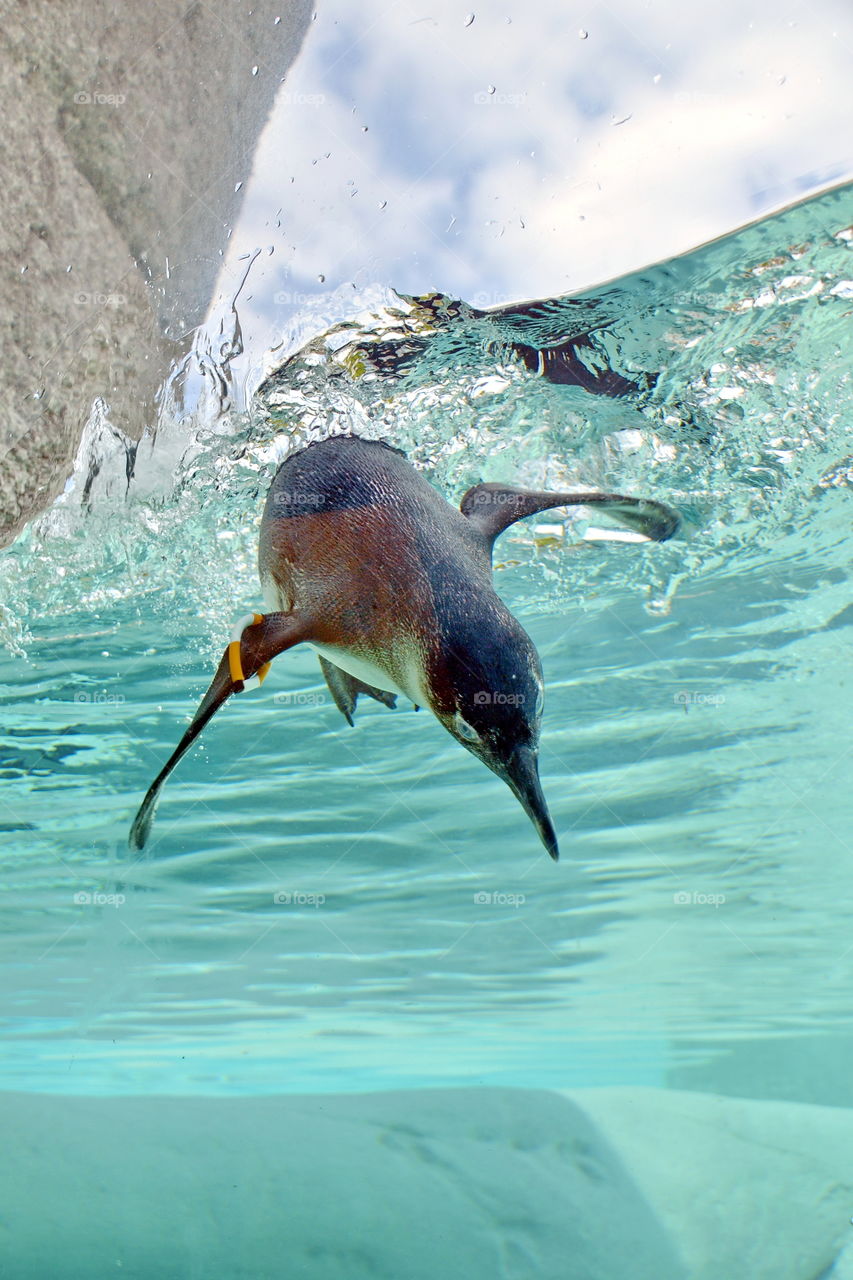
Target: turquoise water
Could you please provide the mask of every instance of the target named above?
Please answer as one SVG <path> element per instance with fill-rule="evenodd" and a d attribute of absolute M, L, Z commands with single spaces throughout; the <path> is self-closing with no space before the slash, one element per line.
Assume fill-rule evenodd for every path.
<path fill-rule="evenodd" d="M 794 1044 L 821 1035 L 822 1071 L 844 1075 L 853 975 L 853 851 L 850 846 L 851 496 L 853 481 L 853 186 L 829 192 L 675 261 L 617 281 L 586 296 L 491 314 L 384 294 L 347 326 L 319 336 L 266 381 L 249 409 L 212 413 L 202 371 L 183 372 L 182 395 L 166 394 L 158 438 L 141 444 L 129 488 L 121 426 L 94 415 L 74 484 L 0 559 L 2 840 L 4 1036 L 1 1087 L 69 1094 L 246 1094 L 483 1084 L 557 1088 L 697 1079 L 705 1089 L 739 1045 Z M 265 488 L 286 450 L 334 428 L 393 440 L 452 499 L 478 479 L 613 489 L 660 498 L 682 511 L 683 531 L 668 545 L 626 545 L 597 537 L 584 513 L 562 519 L 563 535 L 543 539 L 529 520 L 497 543 L 497 587 L 538 644 L 547 683 L 540 770 L 563 853 L 553 866 L 509 791 L 425 714 L 362 702 L 351 730 L 332 703 L 311 650 L 281 656 L 262 690 L 231 701 L 167 784 L 145 858 L 128 854 L 125 834 L 140 798 L 185 727 L 238 616 L 261 604 L 253 558 Z M 631 384 L 619 397 L 548 380 L 519 356 L 591 332 L 583 358 Z M 757 1067 L 732 1090 L 763 1098 L 772 1089 Z M 805 1077 L 784 1095 L 824 1100 Z"/>

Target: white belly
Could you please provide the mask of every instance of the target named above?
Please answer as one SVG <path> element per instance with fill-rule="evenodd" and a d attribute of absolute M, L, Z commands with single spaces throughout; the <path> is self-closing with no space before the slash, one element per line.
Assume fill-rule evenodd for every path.
<path fill-rule="evenodd" d="M 386 671 L 367 660 L 348 651 L 329 646 L 308 642 L 310 647 L 344 671 L 372 687 L 409 698 L 418 706 L 430 706 L 429 700 L 423 686 L 423 674 L 414 651 L 407 655 L 404 683 L 406 687 L 402 687 L 394 682 Z M 269 577 L 262 580 L 263 595 L 268 608 L 275 611 L 289 611 L 289 603 L 282 598 L 274 581 Z"/>
<path fill-rule="evenodd" d="M 402 688 L 393 681 L 387 672 L 372 663 L 349 652 L 324 645 L 310 644 L 312 648 L 344 671 L 372 687 L 407 697 L 420 705 L 426 704 L 426 700 L 422 693 L 420 679 L 405 681 L 409 688 Z"/>

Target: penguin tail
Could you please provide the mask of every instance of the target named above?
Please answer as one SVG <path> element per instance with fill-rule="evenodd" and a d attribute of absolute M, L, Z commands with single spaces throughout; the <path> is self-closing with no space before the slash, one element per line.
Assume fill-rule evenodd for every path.
<path fill-rule="evenodd" d="M 180 742 L 148 790 L 131 826 L 128 841 L 130 848 L 137 851 L 142 850 L 149 836 L 159 795 L 166 779 L 213 716 L 231 695 L 242 691 L 249 680 L 258 673 L 265 674 L 262 670 L 276 655 L 306 638 L 306 629 L 302 620 L 295 614 L 271 613 L 262 616 L 244 629 L 240 638 L 226 649 L 215 675 Z"/>

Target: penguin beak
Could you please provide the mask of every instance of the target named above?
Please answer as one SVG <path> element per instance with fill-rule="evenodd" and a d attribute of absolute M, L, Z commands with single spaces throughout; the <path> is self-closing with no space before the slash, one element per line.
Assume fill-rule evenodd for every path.
<path fill-rule="evenodd" d="M 559 852 L 556 834 L 548 812 L 538 773 L 537 753 L 528 746 L 520 746 L 515 750 L 508 763 L 503 766 L 501 773 L 536 828 L 544 846 L 553 860 L 558 860 Z"/>

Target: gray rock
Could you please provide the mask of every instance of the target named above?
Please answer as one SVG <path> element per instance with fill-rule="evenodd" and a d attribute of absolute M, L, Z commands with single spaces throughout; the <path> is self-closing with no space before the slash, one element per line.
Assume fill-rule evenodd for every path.
<path fill-rule="evenodd" d="M 0 545 L 56 496 L 70 473 L 83 428 L 96 396 L 110 403 L 114 421 L 133 439 L 152 418 L 154 395 L 175 353 L 175 339 L 202 319 L 221 263 L 219 255 L 243 197 L 234 188 L 250 174 L 255 142 L 310 21 L 311 0 L 210 0 L 175 6 L 165 0 L 20 0 L 4 5 L 0 34 L 0 106 L 3 122 L 0 198 L 0 324 L 2 416 L 0 423 Z"/>

